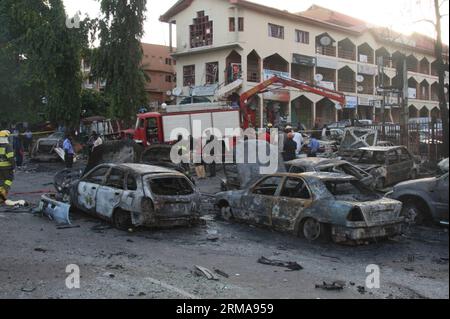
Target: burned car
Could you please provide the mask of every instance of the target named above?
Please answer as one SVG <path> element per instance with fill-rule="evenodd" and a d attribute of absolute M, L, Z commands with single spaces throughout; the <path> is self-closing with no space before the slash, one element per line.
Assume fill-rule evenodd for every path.
<path fill-rule="evenodd" d="M 289 168 L 289 173 L 297 174 L 307 172 L 319 172 L 342 173 L 356 177 L 357 179 L 365 185 L 370 187 L 373 183 L 373 178 L 370 174 L 354 165 L 346 161 L 337 159 L 317 158 L 302 158 L 291 161 L 285 163 Z"/>
<path fill-rule="evenodd" d="M 355 177 L 349 175 L 333 173 L 310 173 L 299 174 L 276 174 L 263 177 L 254 184 L 244 190 L 216 193 L 216 207 L 222 218 L 226 220 L 235 220 L 266 227 L 304 237 L 309 241 L 316 241 L 322 239 L 332 239 L 336 242 L 357 242 L 394 236 L 401 233 L 403 223 L 403 219 L 400 215 L 402 205 L 399 201 L 382 197 L 375 194 L 358 181 Z"/>
<path fill-rule="evenodd" d="M 199 219 L 199 193 L 190 180 L 184 175 L 176 171 L 161 167 L 138 164 L 102 164 L 91 170 L 78 181 L 72 184 L 70 190 L 70 201 L 72 206 L 111 222 L 119 229 L 127 229 L 138 226 L 151 227 L 166 227 L 191 225 Z"/>
<path fill-rule="evenodd" d="M 427 178 L 411 181 L 407 181 L 394 186 L 393 191 L 387 194 L 388 197 L 402 201 L 403 205 L 402 214 L 405 218 L 407 222 L 414 224 L 421 224 L 432 221 L 444 225 L 448 226 L 449 218 L 449 173 L 448 172 L 438 177 Z"/>
<path fill-rule="evenodd" d="M 377 147 L 369 147 L 361 148 L 348 160 L 357 166 L 369 173 L 373 176 L 375 180 L 374 184 L 376 189 L 382 189 L 403 181 L 417 178 L 418 174 L 418 165 L 416 164 L 414 156 L 409 152 L 407 148 L 403 146 L 383 147 L 375 146 Z"/>
<path fill-rule="evenodd" d="M 55 161 L 60 159 L 60 157 L 56 151 L 56 149 L 61 147 L 65 136 L 63 132 L 56 132 L 45 138 L 38 139 L 34 146 L 32 150 L 31 156 L 32 160 L 45 162 L 50 161 Z"/>

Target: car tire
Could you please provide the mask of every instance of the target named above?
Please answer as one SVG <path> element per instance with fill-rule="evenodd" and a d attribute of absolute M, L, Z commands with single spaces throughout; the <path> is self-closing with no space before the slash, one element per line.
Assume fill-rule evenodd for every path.
<path fill-rule="evenodd" d="M 129 212 L 119 209 L 114 212 L 113 217 L 113 223 L 116 228 L 120 230 L 127 231 L 133 228 L 132 220 L 131 215 Z"/>
<path fill-rule="evenodd" d="M 417 224 L 420 225 L 424 224 L 427 220 L 426 215 L 423 211 L 420 206 L 415 203 L 417 202 L 411 201 L 407 201 L 407 202 L 403 204 L 402 210 L 401 212 L 401 216 L 405 218 L 405 222 L 411 225 Z"/>
<path fill-rule="evenodd" d="M 234 218 L 233 213 L 231 207 L 227 206 L 222 206 L 220 209 L 221 216 L 223 220 L 228 221 L 232 221 Z"/>
<path fill-rule="evenodd" d="M 313 218 L 308 218 L 302 222 L 301 233 L 302 237 L 303 237 L 310 242 L 316 242 L 321 241 L 325 242 L 329 241 L 330 237 L 329 225 L 320 222 Z"/>

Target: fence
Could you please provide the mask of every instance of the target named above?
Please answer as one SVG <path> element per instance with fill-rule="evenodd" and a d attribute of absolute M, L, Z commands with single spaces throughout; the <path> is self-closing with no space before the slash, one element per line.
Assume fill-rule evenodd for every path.
<path fill-rule="evenodd" d="M 406 145 L 411 153 L 422 158 L 422 160 L 436 163 L 437 162 L 443 159 L 444 150 L 443 147 L 443 131 L 441 122 L 433 122 L 412 123 L 408 124 L 408 145 Z M 402 143 L 400 125 L 396 124 L 385 124 L 383 133 L 383 125 L 381 124 L 373 125 L 367 127 L 378 130 L 379 134 L 378 140 L 391 143 L 394 145 L 401 145 Z"/>

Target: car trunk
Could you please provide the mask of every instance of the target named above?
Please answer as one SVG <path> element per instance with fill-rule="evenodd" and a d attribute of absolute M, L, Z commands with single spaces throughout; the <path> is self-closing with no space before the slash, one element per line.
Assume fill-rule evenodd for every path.
<path fill-rule="evenodd" d="M 394 223 L 399 221 L 402 204 L 398 201 L 384 198 L 379 200 L 359 203 L 355 206 L 360 208 L 364 216 L 368 226 L 371 227 L 382 225 L 390 222 Z"/>

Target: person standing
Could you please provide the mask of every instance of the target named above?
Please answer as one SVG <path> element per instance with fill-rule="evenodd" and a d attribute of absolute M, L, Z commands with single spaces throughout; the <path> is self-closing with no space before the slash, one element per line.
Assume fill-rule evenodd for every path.
<path fill-rule="evenodd" d="M 216 167 L 215 152 L 214 148 L 215 136 L 211 134 L 208 140 L 205 145 L 205 148 L 210 147 L 211 147 L 211 149 L 209 153 L 210 157 L 208 167 L 209 173 L 209 177 L 215 177 L 216 175 Z M 213 145 L 208 145 L 211 144 Z M 204 151 L 203 154 L 205 153 Z"/>
<path fill-rule="evenodd" d="M 32 143 L 33 135 L 30 129 L 28 128 L 27 128 L 24 134 L 24 148 L 27 153 L 28 151 L 28 154 L 31 154 L 32 148 Z"/>
<path fill-rule="evenodd" d="M 93 134 L 93 142 L 92 151 L 93 153 L 94 149 L 98 147 L 103 144 L 103 139 L 101 137 L 98 133 L 94 131 Z"/>
<path fill-rule="evenodd" d="M 309 150 L 308 157 L 317 157 L 317 154 L 320 148 L 320 144 L 318 140 L 313 136 L 310 141 L 309 145 L 308 146 Z"/>
<path fill-rule="evenodd" d="M 63 143 L 63 148 L 65 155 L 65 160 L 66 168 L 72 168 L 74 159 L 74 154 L 75 154 L 72 143 L 72 137 L 68 134 L 67 133 L 66 138 Z"/>
<path fill-rule="evenodd" d="M 24 151 L 23 146 L 22 139 L 20 135 L 20 131 L 16 129 L 14 132 L 13 137 L 13 148 L 15 156 L 16 165 L 17 167 L 21 167 L 23 163 L 23 159 Z"/>
<path fill-rule="evenodd" d="M 7 200 L 8 194 L 13 182 L 14 176 L 15 161 L 13 148 L 10 144 L 8 138 L 11 132 L 7 131 L 0 131 L 0 204 Z"/>
<path fill-rule="evenodd" d="M 283 158 L 285 162 L 291 161 L 295 159 L 296 159 L 296 157 L 297 143 L 293 140 L 294 136 L 295 135 L 291 132 L 287 134 L 287 138 L 284 144 L 283 151 Z"/>
<path fill-rule="evenodd" d="M 299 132 L 295 132 L 294 135 L 293 139 L 296 143 L 297 147 L 296 150 L 296 156 L 299 156 L 301 152 L 301 150 L 303 146 L 303 137 L 301 133 Z"/>

